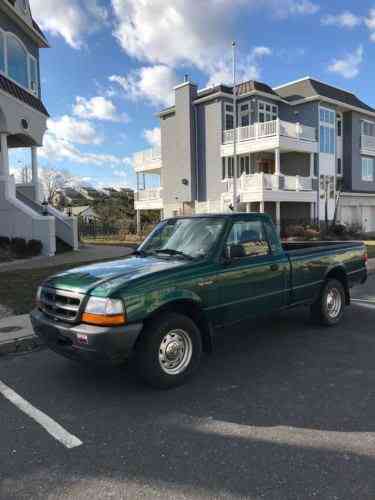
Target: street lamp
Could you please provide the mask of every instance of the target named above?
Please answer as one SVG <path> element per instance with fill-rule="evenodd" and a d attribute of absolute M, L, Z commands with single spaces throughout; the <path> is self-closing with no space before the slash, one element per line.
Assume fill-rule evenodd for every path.
<path fill-rule="evenodd" d="M 237 211 L 238 206 L 237 201 L 237 170 L 238 166 L 237 149 L 237 100 L 236 77 L 236 41 L 232 41 L 232 46 L 233 72 L 233 96 L 234 118 L 234 126 L 233 149 L 234 161 L 233 184 L 233 210 Z"/>

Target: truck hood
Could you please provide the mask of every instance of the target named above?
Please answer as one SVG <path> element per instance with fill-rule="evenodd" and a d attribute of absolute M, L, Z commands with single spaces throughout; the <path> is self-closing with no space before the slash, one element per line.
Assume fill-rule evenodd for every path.
<path fill-rule="evenodd" d="M 53 276 L 46 281 L 44 285 L 54 288 L 82 293 L 89 293 L 95 289 L 95 295 L 101 296 L 105 296 L 116 288 L 134 280 L 139 278 L 166 270 L 188 265 L 188 261 L 180 259 L 164 258 L 160 258 L 152 256 L 148 257 L 136 257 L 79 267 Z"/>

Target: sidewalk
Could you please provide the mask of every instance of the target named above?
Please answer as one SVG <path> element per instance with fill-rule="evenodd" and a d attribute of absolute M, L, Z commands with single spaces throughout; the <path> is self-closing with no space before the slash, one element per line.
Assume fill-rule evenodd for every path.
<path fill-rule="evenodd" d="M 9 271 L 27 269 L 52 267 L 67 264 L 84 263 L 94 261 L 121 258 L 130 254 L 133 250 L 131 247 L 126 247 L 107 245 L 83 245 L 76 251 L 71 251 L 51 257 L 42 256 L 29 259 L 0 263 L 0 273 Z"/>
<path fill-rule="evenodd" d="M 29 316 L 27 313 L 26 315 L 16 316 L 11 316 L 0 321 L 0 356 L 3 355 L 31 350 L 41 344 L 40 340 L 34 336 Z"/>
<path fill-rule="evenodd" d="M 10 316 L 0 320 L 0 356 L 6 354 L 7 354 L 30 350 L 31 350 L 41 344 L 38 338 L 34 336 L 28 313 L 27 315 L 15 316 Z M 369 259 L 367 267 L 369 274 L 375 274 L 375 258 Z M 128 254 L 131 249 L 121 248 L 124 256 L 124 251 L 128 250 Z M 123 255 L 117 255 L 117 257 L 121 257 Z M 86 255 L 93 255 L 89 253 Z"/>

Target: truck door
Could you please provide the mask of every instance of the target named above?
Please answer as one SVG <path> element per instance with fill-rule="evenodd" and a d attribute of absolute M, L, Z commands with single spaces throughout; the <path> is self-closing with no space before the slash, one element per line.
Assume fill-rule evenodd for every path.
<path fill-rule="evenodd" d="M 220 315 L 223 323 L 229 323 L 244 319 L 257 314 L 266 313 L 283 308 L 286 304 L 286 293 L 289 277 L 289 261 L 283 251 L 279 240 L 273 227 L 267 219 L 250 213 L 242 219 L 237 219 L 233 224 L 226 241 L 224 251 L 227 252 L 228 258 L 223 260 L 217 279 L 217 283 L 220 290 Z M 231 256 L 228 252 L 227 248 L 231 248 Z"/>

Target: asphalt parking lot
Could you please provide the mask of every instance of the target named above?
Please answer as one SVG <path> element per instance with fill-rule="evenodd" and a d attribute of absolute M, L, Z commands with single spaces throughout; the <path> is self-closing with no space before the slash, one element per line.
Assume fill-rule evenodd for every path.
<path fill-rule="evenodd" d="M 183 498 L 316 499 L 375 499 L 375 276 L 364 286 L 353 291 L 355 301 L 339 327 L 328 329 L 310 325 L 306 309 L 290 311 L 274 318 L 261 319 L 228 331 L 217 341 L 214 354 L 206 357 L 198 376 L 186 386 L 164 393 L 147 388 L 137 381 L 131 367 L 102 368 L 77 365 L 44 349 L 27 354 L 0 358 L 0 381 L 76 438 L 76 446 L 67 447 L 11 401 L 0 394 L 0 499 L 123 499 L 145 498 L 178 499 Z"/>

